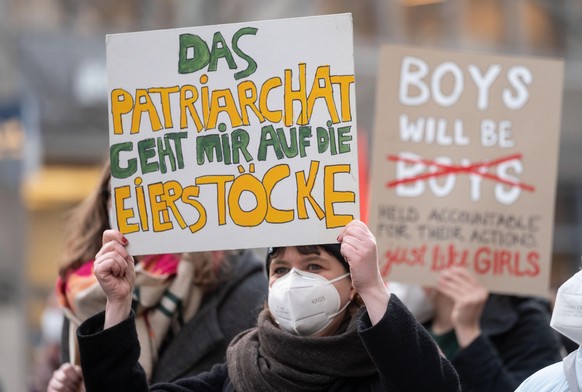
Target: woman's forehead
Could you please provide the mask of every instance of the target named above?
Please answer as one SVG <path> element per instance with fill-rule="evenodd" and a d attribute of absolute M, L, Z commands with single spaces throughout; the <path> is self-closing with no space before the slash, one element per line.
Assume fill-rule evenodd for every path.
<path fill-rule="evenodd" d="M 332 261 L 336 258 L 329 254 L 322 249 L 314 246 L 312 251 L 307 251 L 304 249 L 299 249 L 296 247 L 287 247 L 277 252 L 272 256 L 271 261 L 274 262 L 283 262 L 300 261 L 304 262 L 315 261 Z"/>

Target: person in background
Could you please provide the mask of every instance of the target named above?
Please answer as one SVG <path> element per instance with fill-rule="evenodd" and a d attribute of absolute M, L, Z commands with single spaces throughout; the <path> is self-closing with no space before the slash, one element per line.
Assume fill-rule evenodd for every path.
<path fill-rule="evenodd" d="M 238 335 L 231 343 L 227 351 L 226 362 L 215 366 L 208 372 L 171 383 L 161 383 L 151 386 L 152 391 L 363 391 L 459 391 L 460 385 L 453 367 L 440 353 L 434 341 L 401 302 L 386 289 L 379 270 L 375 238 L 364 223 L 356 220 L 349 223 L 338 236 L 339 243 L 310 246 L 298 246 L 275 248 L 270 251 L 267 260 L 270 287 L 267 304 L 259 316 L 257 326 Z M 136 313 L 131 309 L 131 296 L 135 280 L 134 260 L 126 251 L 127 239 L 118 231 L 108 230 L 103 234 L 103 245 L 96 258 L 94 272 L 107 295 L 107 310 L 82 323 L 77 332 L 85 383 L 88 391 L 148 391 L 148 381 L 138 361 L 139 351 L 135 322 Z"/>
<path fill-rule="evenodd" d="M 454 267 L 441 271 L 435 288 L 426 289 L 434 305 L 434 315 L 424 325 L 438 343 L 442 351 L 452 363 L 459 375 L 463 391 L 470 392 L 493 391 L 497 392 L 512 391 L 527 377 L 538 370 L 561 359 L 561 346 L 558 336 L 549 326 L 549 304 L 538 298 L 491 294 L 466 268 Z"/>
<path fill-rule="evenodd" d="M 567 336 L 558 331 L 557 332 L 564 348 L 562 355 L 564 357 L 578 349 L 579 344 L 571 339 Z M 550 311 L 553 315 L 553 312 L 555 305 L 558 290 L 560 286 L 555 286 L 557 285 L 552 284 L 550 290 L 549 298 L 550 304 Z"/>
<path fill-rule="evenodd" d="M 141 347 L 140 362 L 150 382 L 169 381 L 208 370 L 215 364 L 223 361 L 228 343 L 240 332 L 255 325 L 257 316 L 265 300 L 268 286 L 263 264 L 251 250 L 233 251 L 201 252 L 154 255 L 136 257 L 135 286 L 132 294 L 138 339 Z M 60 269 L 56 289 L 60 304 L 66 316 L 61 353 L 63 364 L 53 375 L 49 384 L 49 392 L 82 390 L 83 377 L 80 367 L 75 331 L 82 321 L 105 309 L 107 299 L 94 274 L 94 259 L 101 246 L 103 232 L 109 228 L 110 180 L 109 164 L 103 168 L 98 188 L 77 209 L 70 224 L 63 265 Z"/>
<path fill-rule="evenodd" d="M 60 367 L 60 360 L 61 335 L 63 320 L 63 313 L 57 302 L 56 297 L 54 293 L 46 298 L 46 302 L 41 314 L 40 321 L 41 340 L 38 351 L 34 359 L 34 366 L 31 377 L 29 392 L 46 392 L 50 380 L 54 371 Z"/>
<path fill-rule="evenodd" d="M 578 348 L 569 353 L 562 361 L 554 363 L 539 370 L 526 379 L 516 390 L 516 392 L 580 392 L 582 388 L 582 355 L 579 348 L 582 343 L 582 271 L 579 271 L 558 288 L 555 298 L 550 325 L 556 331 L 576 344 Z"/>

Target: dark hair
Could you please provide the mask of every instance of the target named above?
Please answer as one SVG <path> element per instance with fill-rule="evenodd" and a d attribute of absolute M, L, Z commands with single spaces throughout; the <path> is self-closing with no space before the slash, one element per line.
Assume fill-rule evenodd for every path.
<path fill-rule="evenodd" d="M 338 242 L 332 244 L 311 245 L 295 246 L 295 247 L 300 254 L 304 255 L 315 254 L 320 255 L 322 249 L 339 260 L 344 267 L 347 273 L 351 271 L 348 263 L 342 255 L 341 252 L 341 246 Z M 284 253 L 287 247 L 274 247 L 268 249 L 266 260 L 266 268 L 267 276 L 269 273 L 269 269 L 272 258 Z M 355 315 L 359 308 L 364 305 L 363 301 L 357 292 L 348 307 L 348 314 L 352 317 Z"/>
<path fill-rule="evenodd" d="M 350 270 L 349 265 L 341 253 L 341 245 L 338 243 L 334 243 L 332 244 L 311 245 L 295 246 L 295 247 L 300 254 L 304 255 L 315 254 L 320 255 L 322 249 L 340 261 L 348 273 Z M 268 249 L 266 260 L 266 271 L 268 275 L 270 266 L 272 258 L 284 253 L 284 252 L 287 247 L 276 247 Z"/>

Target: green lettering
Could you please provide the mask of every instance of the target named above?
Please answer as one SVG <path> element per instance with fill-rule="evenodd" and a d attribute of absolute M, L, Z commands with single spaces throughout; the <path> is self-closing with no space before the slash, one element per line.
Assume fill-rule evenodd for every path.
<path fill-rule="evenodd" d="M 205 41 L 197 35 L 189 34 L 181 34 L 179 37 L 179 53 L 178 72 L 181 74 L 186 74 L 195 72 L 203 68 L 209 63 L 210 57 L 210 51 Z M 187 58 L 189 49 L 193 50 L 191 58 Z"/>
<path fill-rule="evenodd" d="M 124 142 L 122 143 L 115 144 L 110 147 L 110 154 L 111 174 L 113 177 L 122 179 L 127 178 L 134 174 L 137 170 L 137 160 L 134 158 L 128 160 L 127 162 L 128 166 L 122 168 L 120 165 L 120 153 L 123 151 L 133 151 L 133 143 L 129 142 Z"/>
<path fill-rule="evenodd" d="M 277 159 L 282 159 L 284 155 L 279 141 L 275 130 L 272 125 L 268 125 L 261 128 L 261 136 L 258 157 L 257 157 L 259 161 L 265 161 L 267 156 L 267 147 L 272 146 L 275 152 Z"/>
<path fill-rule="evenodd" d="M 240 160 L 239 152 L 244 155 L 246 162 L 250 162 L 253 159 L 247 148 L 249 143 L 250 139 L 248 132 L 241 128 L 234 130 L 231 134 L 232 145 L 233 157 L 233 163 L 238 164 Z"/>
<path fill-rule="evenodd" d="M 258 29 L 251 27 L 246 27 L 237 31 L 234 35 L 232 39 L 232 49 L 239 57 L 247 62 L 247 68 L 234 74 L 235 81 L 244 78 L 245 78 L 251 75 L 255 72 L 257 68 L 257 64 L 255 60 L 241 50 L 238 46 L 238 41 L 242 35 L 256 35 Z"/>
<path fill-rule="evenodd" d="M 349 143 L 352 139 L 352 137 L 350 133 L 349 133 L 351 129 L 351 126 L 347 126 L 343 127 L 339 127 L 338 130 L 338 141 L 339 153 L 346 153 L 351 151 L 351 147 L 350 147 Z"/>
<path fill-rule="evenodd" d="M 297 135 L 297 131 L 295 127 L 291 127 L 290 130 L 290 138 L 289 145 L 287 145 L 284 129 L 279 127 L 277 130 L 278 138 L 280 142 L 282 148 L 287 158 L 291 158 L 297 156 L 298 152 L 297 139 L 296 140 Z"/>
<path fill-rule="evenodd" d="M 159 169 L 159 164 L 156 162 L 148 162 L 149 159 L 156 156 L 155 145 L 156 147 L 155 138 L 148 138 L 150 139 L 145 139 L 138 142 L 138 149 L 140 160 L 141 170 L 142 174 L 158 171 Z"/>
<path fill-rule="evenodd" d="M 216 153 L 218 163 L 223 160 L 222 153 L 221 144 L 220 140 L 219 135 L 215 134 L 213 135 L 200 136 L 196 138 L 197 160 L 198 165 L 204 164 L 205 160 L 205 155 L 209 162 L 213 162 L 214 158 L 214 153 Z"/>
<path fill-rule="evenodd" d="M 219 32 L 215 32 L 213 40 L 213 46 L 211 51 L 208 72 L 217 71 L 217 63 L 219 58 L 224 58 L 227 62 L 230 69 L 236 69 L 237 67 L 236 63 L 221 33 Z"/>

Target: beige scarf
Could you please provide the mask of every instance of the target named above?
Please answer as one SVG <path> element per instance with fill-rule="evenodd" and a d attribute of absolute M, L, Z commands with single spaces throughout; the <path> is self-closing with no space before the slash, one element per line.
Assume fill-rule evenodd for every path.
<path fill-rule="evenodd" d="M 149 380 L 158 359 L 159 349 L 168 333 L 177 334 L 183 325 L 195 315 L 199 308 L 204 291 L 198 286 L 192 283 L 196 272 L 194 257 L 177 258 L 173 255 L 157 255 L 142 258 L 136 266 L 136 277 L 134 293 L 137 332 L 141 348 L 139 361 Z M 69 346 L 71 363 L 79 363 L 78 352 L 75 333 L 77 328 L 84 320 L 105 309 L 106 297 L 93 273 L 93 261 L 89 261 L 76 270 L 68 274 L 66 280 L 57 282 L 57 293 L 62 307 L 71 324 L 69 331 Z M 205 257 L 204 253 L 199 253 L 200 257 Z"/>

